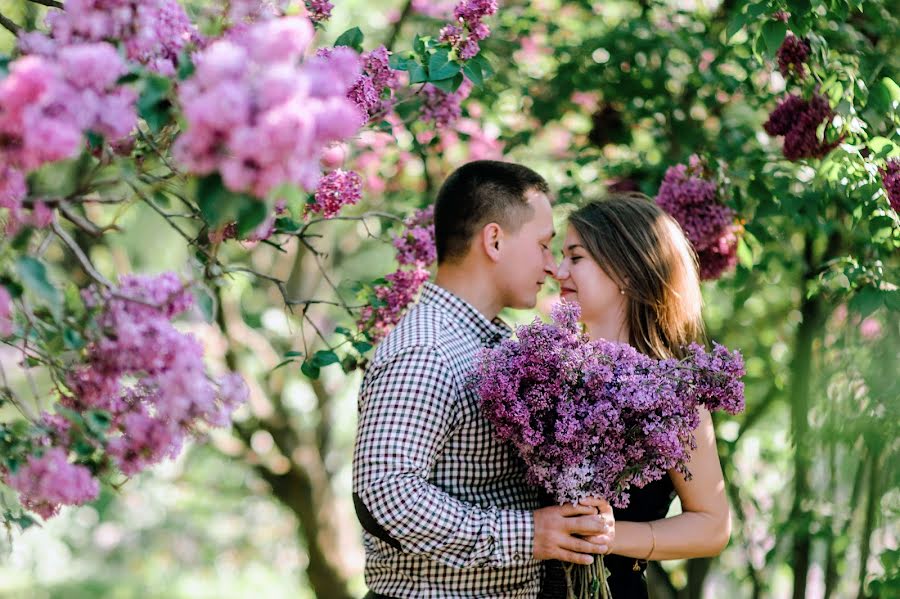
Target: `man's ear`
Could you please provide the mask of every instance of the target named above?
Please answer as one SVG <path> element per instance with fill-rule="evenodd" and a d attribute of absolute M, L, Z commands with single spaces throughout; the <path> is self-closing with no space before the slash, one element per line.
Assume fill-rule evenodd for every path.
<path fill-rule="evenodd" d="M 485 253 L 491 260 L 497 262 L 500 258 L 500 253 L 503 243 L 504 234 L 502 228 L 496 223 L 489 223 L 482 228 L 481 235 L 481 244 Z"/>

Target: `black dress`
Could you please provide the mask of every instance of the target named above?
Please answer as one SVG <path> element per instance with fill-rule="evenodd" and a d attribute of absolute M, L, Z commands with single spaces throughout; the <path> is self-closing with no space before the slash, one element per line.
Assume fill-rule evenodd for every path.
<path fill-rule="evenodd" d="M 631 499 L 628 507 L 624 509 L 613 509 L 616 521 L 625 521 L 646 522 L 665 518 L 675 494 L 675 490 L 669 475 L 640 489 L 635 489 L 630 493 Z M 609 555 L 604 557 L 605 564 L 610 573 L 608 581 L 613 599 L 649 599 L 647 584 L 644 575 L 647 565 L 645 561 L 637 561 L 640 567 L 639 571 L 634 571 L 635 559 L 616 555 Z M 545 565 L 541 599 L 566 599 L 565 578 L 561 563 L 556 561 L 547 561 Z"/>

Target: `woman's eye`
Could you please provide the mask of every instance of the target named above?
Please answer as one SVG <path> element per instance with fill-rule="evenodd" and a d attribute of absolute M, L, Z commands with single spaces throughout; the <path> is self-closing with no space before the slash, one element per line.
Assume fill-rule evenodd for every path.
<path fill-rule="evenodd" d="M 570 259 L 573 264 L 576 263 L 581 260 L 581 257 L 579 256 L 572 256 Z"/>

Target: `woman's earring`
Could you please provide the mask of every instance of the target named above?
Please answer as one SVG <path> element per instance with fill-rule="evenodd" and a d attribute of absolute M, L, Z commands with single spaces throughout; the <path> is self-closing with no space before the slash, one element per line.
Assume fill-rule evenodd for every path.
<path fill-rule="evenodd" d="M 620 289 L 620 294 L 623 295 L 625 294 L 625 290 L 621 288 Z"/>

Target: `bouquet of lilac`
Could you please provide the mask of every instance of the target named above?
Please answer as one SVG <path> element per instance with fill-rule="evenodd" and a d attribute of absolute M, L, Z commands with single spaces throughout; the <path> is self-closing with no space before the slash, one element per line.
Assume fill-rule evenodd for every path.
<path fill-rule="evenodd" d="M 552 309 L 552 325 L 537 321 L 517 328 L 517 340 L 506 340 L 497 347 L 480 351 L 471 383 L 479 396 L 483 413 L 493 423 L 497 437 L 513 443 L 526 464 L 529 482 L 542 487 L 561 504 L 589 497 L 603 497 L 616 507 L 628 506 L 630 486 L 641 487 L 666 475 L 672 468 L 689 478 L 688 461 L 696 443 L 693 433 L 700 423 L 699 406 L 734 414 L 743 410 L 743 361 L 741 355 L 715 343 L 711 353 L 695 343 L 686 348 L 684 358 L 656 360 L 623 343 L 587 340 L 578 323 L 580 309 L 577 304 L 560 303 Z M 570 597 L 610 597 L 602 557 L 591 566 L 576 567 L 574 580 L 567 568 Z"/>

